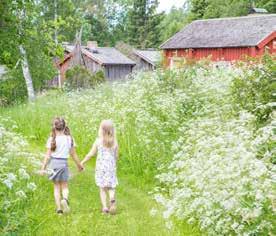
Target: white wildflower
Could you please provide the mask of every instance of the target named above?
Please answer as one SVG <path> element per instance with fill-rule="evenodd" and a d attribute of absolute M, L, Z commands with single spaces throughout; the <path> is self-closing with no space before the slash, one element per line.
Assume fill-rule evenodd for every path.
<path fill-rule="evenodd" d="M 35 183 L 31 182 L 27 184 L 27 188 L 31 190 L 31 191 L 35 191 L 37 187 Z"/>
<path fill-rule="evenodd" d="M 13 187 L 13 183 L 10 179 L 6 179 L 2 181 L 4 182 L 3 183 L 10 189 Z"/>
<path fill-rule="evenodd" d="M 22 179 L 29 179 L 30 177 L 28 173 L 27 173 L 25 169 L 21 168 L 19 170 L 19 177 Z"/>
<path fill-rule="evenodd" d="M 157 209 L 153 208 L 150 210 L 150 216 L 156 216 L 157 212 L 158 213 Z"/>
<path fill-rule="evenodd" d="M 22 190 L 20 190 L 16 192 L 16 196 L 18 196 L 20 198 L 26 198 L 27 197 L 24 191 Z"/>

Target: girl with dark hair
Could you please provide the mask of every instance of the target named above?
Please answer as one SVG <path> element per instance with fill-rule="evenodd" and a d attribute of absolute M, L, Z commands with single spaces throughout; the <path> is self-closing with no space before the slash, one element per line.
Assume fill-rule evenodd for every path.
<path fill-rule="evenodd" d="M 68 197 L 69 197 L 68 182 L 69 176 L 68 163 L 68 159 L 69 155 L 72 157 L 79 170 L 79 171 L 83 171 L 83 167 L 78 158 L 75 149 L 75 143 L 73 138 L 70 133 L 70 130 L 66 124 L 65 119 L 58 117 L 53 120 L 51 137 L 48 140 L 46 145 L 47 149 L 46 156 L 45 156 L 41 170 L 41 173 L 44 173 L 49 161 L 49 169 L 52 171 L 48 178 L 54 182 L 54 193 L 55 201 L 57 209 L 57 213 L 60 214 L 66 213 L 70 211 Z M 61 192 L 62 194 L 62 200 L 61 197 Z"/>

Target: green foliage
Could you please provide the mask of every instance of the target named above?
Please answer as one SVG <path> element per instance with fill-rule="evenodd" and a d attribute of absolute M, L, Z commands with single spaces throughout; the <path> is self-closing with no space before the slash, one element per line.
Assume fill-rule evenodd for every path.
<path fill-rule="evenodd" d="M 28 152 L 28 146 L 23 137 L 12 130 L 16 128 L 16 126 L 10 119 L 9 121 L 10 127 L 4 127 L 1 119 L 0 122 L 1 137 L 0 142 L 0 184 L 0 235 L 9 235 L 12 233 L 18 233 L 18 230 L 29 220 L 25 214 L 26 208 L 31 199 L 36 188 L 36 184 L 33 182 L 34 178 L 30 176 L 31 169 L 34 168 L 37 156 Z"/>
<path fill-rule="evenodd" d="M 26 86 L 25 82 L 21 75 L 18 74 L 22 72 L 19 70 L 12 70 L 5 78 L 5 79 L 0 80 L 0 92 L 1 96 L 0 97 L 0 107 L 3 106 L 11 105 L 15 103 L 19 103 L 24 101 L 27 97 L 27 93 Z"/>
<path fill-rule="evenodd" d="M 254 114 L 257 118 L 257 123 L 260 125 L 265 124 L 270 117 L 273 107 L 270 105 L 272 101 L 272 94 L 275 89 L 275 82 L 273 82 L 276 76 L 276 63 L 275 56 L 271 56 L 267 54 L 262 58 L 262 63 L 252 59 L 252 63 L 250 66 L 249 62 L 245 62 L 248 69 L 242 77 L 238 77 L 234 80 L 232 88 L 234 100 L 238 107 L 246 110 Z M 246 66 L 242 62 L 242 66 Z"/>
<path fill-rule="evenodd" d="M 184 10 L 184 9 L 179 8 L 181 9 L 172 8 L 170 12 L 167 14 L 166 14 L 164 18 L 161 22 L 159 28 L 160 26 L 161 32 L 161 41 L 164 42 L 171 37 L 180 30 L 188 23 L 187 14 Z"/>
<path fill-rule="evenodd" d="M 82 66 L 76 66 L 66 71 L 66 77 L 65 86 L 67 90 L 83 88 L 93 88 L 104 81 L 105 80 L 104 73 L 102 70 L 95 72 L 94 74 L 92 73 L 84 67 Z"/>
<path fill-rule="evenodd" d="M 256 119 L 256 135 L 260 135 L 260 133 L 263 133 L 264 140 L 260 139 L 258 142 L 258 158 L 271 162 L 274 164 L 276 164 L 275 142 L 270 134 L 266 132 L 266 125 L 270 124 L 273 125 L 273 119 L 275 119 L 275 113 L 273 116 L 273 111 L 275 108 L 275 104 L 272 102 L 275 101 L 275 94 L 276 63 L 275 56 L 267 54 L 262 58 L 260 65 L 260 61 L 255 60 L 251 59 L 253 64 L 246 63 L 248 64 L 241 63 L 241 66 L 247 68 L 243 76 L 236 77 L 232 85 L 232 92 L 234 101 L 236 105 L 236 109 L 244 109 L 255 115 Z"/>
<path fill-rule="evenodd" d="M 258 115 L 253 108 L 257 101 L 267 102 L 264 90 L 269 91 L 266 84 L 262 85 L 260 90 L 253 86 L 254 92 L 259 94 L 245 104 L 246 96 L 237 97 L 246 89 L 238 89 L 241 77 L 248 78 L 254 74 L 262 78 L 274 76 L 275 64 L 271 58 L 265 58 L 265 63 L 261 65 L 255 63 L 250 66 L 246 64 L 239 67 L 231 66 L 214 66 L 205 62 L 186 67 L 185 70 L 158 70 L 154 72 L 136 74 L 134 79 L 116 83 L 104 83 L 95 89 L 76 91 L 65 93 L 52 91 L 41 97 L 34 103 L 3 109 L 1 115 L 16 122 L 18 132 L 22 133 L 33 146 L 43 148 L 50 131 L 50 120 L 56 116 L 65 116 L 77 144 L 77 150 L 80 157 L 84 156 L 97 136 L 98 126 L 102 119 L 111 119 L 115 122 L 120 150 L 117 175 L 147 191 L 142 187 L 155 183 L 155 175 L 163 172 L 159 177 L 165 182 L 155 191 L 160 191 L 170 198 L 156 198 L 165 203 L 167 210 L 163 215 L 166 219 L 173 215 L 179 220 L 178 224 L 186 228 L 182 230 L 172 229 L 177 234 L 198 235 L 198 231 L 187 227 L 183 216 L 187 218 L 192 226 L 198 223 L 212 235 L 226 235 L 258 229 L 267 236 L 272 222 L 271 206 L 268 197 L 271 190 L 269 172 L 271 164 L 266 161 L 273 153 L 269 137 L 272 125 L 265 126 L 263 131 L 254 121 Z M 70 188 L 73 210 L 69 216 L 57 220 L 53 213 L 52 199 L 48 197 L 50 189 L 44 180 L 37 181 L 41 189 L 33 200 L 32 207 L 26 211 L 32 220 L 22 231 L 27 234 L 45 232 L 50 235 L 59 232 L 70 232 L 80 232 L 88 233 L 103 232 L 107 229 L 115 229 L 116 233 L 129 234 L 131 229 L 139 235 L 147 235 L 141 225 L 153 226 L 160 231 L 153 231 L 159 235 L 166 235 L 161 226 L 159 214 L 155 224 L 144 212 L 149 210 L 149 201 L 144 195 L 140 196 L 138 189 L 130 188 L 124 180 L 118 192 L 120 214 L 113 218 L 107 218 L 108 222 L 115 223 L 105 225 L 106 221 L 97 213 L 100 208 L 95 202 L 87 205 L 88 201 L 95 198 L 97 193 L 94 187 L 87 187 L 90 183 L 87 173 L 77 175 L 73 168 L 74 177 Z M 96 228 L 88 228 L 86 223 L 90 220 L 95 221 Z M 75 68 L 70 72 L 74 75 L 80 75 L 81 68 Z M 76 220 L 83 220 L 83 214 L 87 214 L 83 225 L 75 224 Z M 168 173 L 164 172 L 164 166 L 170 166 Z M 46 198 L 44 204 L 40 205 L 42 199 Z M 167 227 L 171 228 L 172 224 L 168 222 Z M 263 202 L 263 207 L 258 209 Z M 137 203 L 137 195 L 140 199 Z M 237 228 L 237 224 L 243 226 Z"/>
<path fill-rule="evenodd" d="M 56 0 L 43 0 L 38 3 L 39 10 L 42 14 L 41 20 L 43 21 L 45 27 L 48 31 L 49 36 L 50 34 L 52 41 L 55 36 L 55 32 L 57 32 L 58 42 L 67 41 L 73 41 L 75 38 L 75 34 L 77 30 L 79 30 L 83 22 L 83 13 L 82 9 L 84 1 L 57 0 Z M 53 48 L 57 49 L 58 45 L 53 44 Z M 57 17 L 55 18 L 55 12 Z M 56 6 L 54 5 L 56 1 Z"/>
<path fill-rule="evenodd" d="M 249 9 L 253 6 L 253 2 L 250 0 L 236 0 L 232 1 L 218 0 L 189 0 L 190 5 L 190 9 L 189 20 L 201 19 L 216 18 L 224 17 L 245 16 L 249 14 Z M 268 12 L 272 13 L 276 13 L 276 7 L 275 0 L 259 0 L 254 1 L 255 7 L 265 8 Z"/>
<path fill-rule="evenodd" d="M 160 30 L 159 25 L 163 18 L 163 13 L 156 14 L 156 9 L 158 5 L 158 1 L 152 1 L 150 2 L 146 0 L 138 0 L 133 2 L 132 8 L 130 10 L 128 14 L 127 28 L 128 34 L 128 42 L 136 47 L 142 48 L 157 47 L 161 44 L 160 38 L 161 28 Z"/>
<path fill-rule="evenodd" d="M 21 64 L 22 62 L 22 56 L 19 51 L 19 46 L 22 45 L 26 51 L 29 67 L 33 82 L 34 87 L 36 91 L 40 91 L 44 86 L 46 81 L 52 78 L 56 72 L 53 65 L 52 56 L 56 55 L 54 51 L 51 35 L 51 30 L 46 27 L 41 17 L 37 17 L 40 15 L 40 5 L 34 1 L 11 1 L 5 0 L 1 6 L 3 6 L 0 10 L 0 25 L 4 25 L 0 29 L 0 62 L 8 66 L 11 72 L 9 79 L 3 82 L 1 80 L 1 99 L 6 104 L 10 104 L 16 101 L 23 101 L 26 97 L 26 92 L 22 91 L 27 87 L 23 85 L 24 81 Z"/>

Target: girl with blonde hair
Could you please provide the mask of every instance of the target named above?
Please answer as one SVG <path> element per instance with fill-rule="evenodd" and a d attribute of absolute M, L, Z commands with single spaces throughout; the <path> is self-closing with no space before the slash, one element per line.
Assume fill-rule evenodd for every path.
<path fill-rule="evenodd" d="M 100 189 L 100 195 L 102 206 L 102 213 L 108 213 L 115 214 L 116 210 L 115 193 L 115 189 L 118 183 L 116 172 L 116 163 L 118 159 L 118 144 L 116 139 L 115 130 L 112 120 L 103 120 L 100 125 L 98 135 L 98 137 L 92 146 L 91 150 L 89 152 L 85 157 L 81 163 L 83 165 L 93 156 L 97 154 L 95 174 L 95 178 L 96 184 Z M 107 200 L 107 194 L 108 192 L 110 204 L 108 209 Z"/>

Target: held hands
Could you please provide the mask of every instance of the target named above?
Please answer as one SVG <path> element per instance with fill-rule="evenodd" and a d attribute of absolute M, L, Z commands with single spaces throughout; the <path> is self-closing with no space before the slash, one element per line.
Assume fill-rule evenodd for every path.
<path fill-rule="evenodd" d="M 84 170 L 85 170 L 84 163 L 85 165 L 85 161 L 83 160 L 81 161 L 81 165 L 83 169 Z"/>
<path fill-rule="evenodd" d="M 80 171 L 81 173 L 84 169 L 83 163 L 81 161 L 78 166 L 79 173 Z"/>

